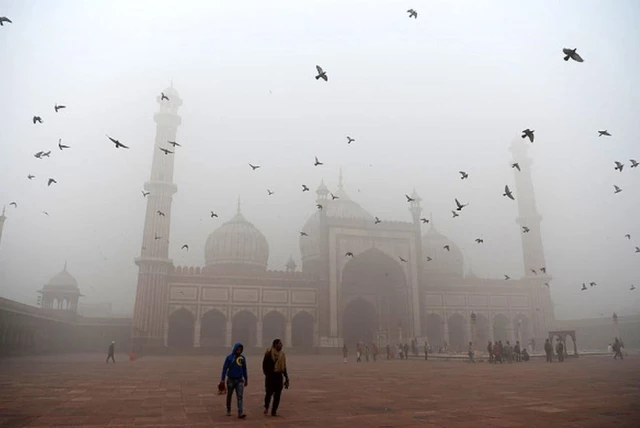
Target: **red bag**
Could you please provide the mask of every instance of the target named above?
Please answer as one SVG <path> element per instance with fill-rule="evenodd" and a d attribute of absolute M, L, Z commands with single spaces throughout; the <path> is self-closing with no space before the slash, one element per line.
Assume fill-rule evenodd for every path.
<path fill-rule="evenodd" d="M 226 385 L 225 381 L 220 381 L 220 382 L 218 385 L 218 394 L 221 395 L 226 393 Z"/>

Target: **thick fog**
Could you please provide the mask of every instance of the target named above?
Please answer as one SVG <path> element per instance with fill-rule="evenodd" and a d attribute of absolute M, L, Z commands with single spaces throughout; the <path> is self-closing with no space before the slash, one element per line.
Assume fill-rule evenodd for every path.
<path fill-rule="evenodd" d="M 0 14 L 14 21 L 0 28 L 0 208 L 6 204 L 7 215 L 0 252 L 0 295 L 35 305 L 38 290 L 67 263 L 88 303 L 111 301 L 118 314 L 132 313 L 146 202 L 140 191 L 149 176 L 154 147 L 156 98 L 171 81 L 183 100 L 173 181 L 179 186 L 172 205 L 170 251 L 174 264 L 203 266 L 205 238 L 234 214 L 240 196 L 243 215 L 264 233 L 270 245 L 269 268 L 282 270 L 291 253 L 300 267 L 299 230 L 315 209 L 315 191 L 321 179 L 335 191 L 341 166 L 346 192 L 368 212 L 385 220 L 411 221 L 404 195 L 415 189 L 422 198 L 423 214 L 465 251 L 465 268 L 485 277 L 521 276 L 523 272 L 517 203 L 502 197 L 503 186 L 515 184 L 509 146 L 524 128 L 535 129 L 535 142 L 529 146 L 548 271 L 553 277 L 551 289 L 558 319 L 638 313 L 640 292 L 628 290 L 633 283 L 640 287 L 640 255 L 633 252 L 640 243 L 640 168 L 630 169 L 629 158 L 640 159 L 640 26 L 640 4 L 636 1 L 371 1 L 175 1 L 13 1 L 0 2 Z M 585 62 L 563 61 L 563 47 L 577 48 Z M 459 218 L 453 219 L 454 197 L 470 204 Z M 314 79 L 316 63 L 328 72 L 329 82 Z M 105 133 L 130 146 L 130 150 L 115 150 Z M 580 292 L 582 282 L 596 281 L 599 286 Z M 51 158 L 35 159 L 34 153 L 51 150 Z M 614 171 L 614 160 L 626 163 L 622 172 Z M 418 20 L 407 17 L 409 7 L 418 10 Z M 613 135 L 599 138 L 597 131 L 606 129 Z M 43 124 L 32 124 L 33 115 L 42 116 Z M 459 169 L 469 173 L 469 180 L 460 180 Z M 71 149 L 57 150 L 58 138 Z M 68 106 L 55 114 L 54 103 Z M 301 193 L 301 184 L 309 185 L 311 192 Z M 325 164 L 314 168 L 314 155 Z M 247 162 L 263 166 L 253 172 Z M 357 140 L 347 146 L 347 134 Z M 48 188 L 47 178 L 58 180 Z M 614 183 L 624 191 L 613 193 Z M 212 209 L 221 217 L 208 217 Z M 187 242 L 190 252 L 179 250 Z"/>

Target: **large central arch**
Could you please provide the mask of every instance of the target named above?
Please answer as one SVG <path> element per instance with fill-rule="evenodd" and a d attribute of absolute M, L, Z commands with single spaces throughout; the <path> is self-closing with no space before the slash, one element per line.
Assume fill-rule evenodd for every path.
<path fill-rule="evenodd" d="M 376 342 L 376 335 L 378 331 L 378 316 L 375 307 L 369 302 L 362 299 L 357 299 L 350 302 L 345 309 L 343 320 L 343 335 L 344 343 L 351 347 L 359 342 L 366 343 Z"/>
<path fill-rule="evenodd" d="M 384 334 L 390 342 L 404 341 L 413 336 L 413 330 L 411 322 L 411 310 L 408 299 L 408 290 L 406 276 L 400 263 L 378 249 L 372 248 L 352 258 L 343 268 L 340 295 L 342 306 L 342 335 L 345 340 L 354 340 L 355 326 L 358 326 L 360 334 L 364 334 L 365 330 L 350 312 L 359 313 L 367 317 L 375 317 L 375 320 L 366 317 L 368 325 L 366 334 L 373 342 L 379 333 Z M 368 309 L 363 306 L 364 301 L 370 302 Z M 355 338 L 356 341 L 365 338 Z"/>

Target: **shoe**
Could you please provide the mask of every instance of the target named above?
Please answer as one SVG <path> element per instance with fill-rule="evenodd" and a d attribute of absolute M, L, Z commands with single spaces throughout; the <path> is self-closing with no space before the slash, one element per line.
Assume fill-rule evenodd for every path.
<path fill-rule="evenodd" d="M 269 408 L 268 410 L 268 408 L 264 408 L 263 413 L 265 415 L 269 414 L 268 413 Z"/>
<path fill-rule="evenodd" d="M 277 412 L 271 412 L 271 416 L 274 417 L 279 416 L 275 413 Z"/>
<path fill-rule="evenodd" d="M 239 414 L 238 417 L 239 419 L 243 419 L 246 418 L 246 414 L 242 413 L 243 414 Z"/>

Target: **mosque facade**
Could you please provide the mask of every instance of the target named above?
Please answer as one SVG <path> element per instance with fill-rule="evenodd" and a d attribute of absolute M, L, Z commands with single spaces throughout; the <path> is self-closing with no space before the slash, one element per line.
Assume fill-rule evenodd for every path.
<path fill-rule="evenodd" d="M 338 348 L 346 344 L 351 348 L 356 342 L 405 343 L 416 337 L 437 347 L 446 343 L 452 350 L 464 350 L 470 340 L 480 348 L 490 340 L 507 340 L 542 344 L 554 322 L 553 309 L 549 288 L 550 276 L 540 271 L 545 264 L 540 227 L 541 217 L 537 212 L 527 145 L 518 141 L 511 146 L 513 162 L 518 162 L 521 170 L 515 174 L 519 214 L 513 231 L 521 235 L 525 271 L 521 278 L 507 280 L 482 278 L 464 272 L 463 253 L 457 245 L 431 225 L 423 232 L 421 199 L 414 191 L 409 207 L 412 221 L 378 221 L 347 194 L 341 179 L 332 199 L 330 189 L 322 182 L 316 190 L 316 203 L 321 207 L 303 224 L 300 240 L 301 267 L 289 259 L 283 271 L 268 270 L 269 244 L 263 234 L 244 216 L 239 205 L 235 215 L 210 234 L 205 243 L 204 266 L 175 266 L 169 255 L 172 196 L 178 191 L 174 179 L 174 155 L 167 156 L 157 149 L 176 139 L 181 119 L 177 112 L 183 102 L 174 87 L 163 90 L 170 100 L 162 101 L 154 117 L 157 128 L 150 179 L 144 185 L 148 195 L 141 253 L 135 262 L 139 268 L 132 334 L 134 345 L 150 348 L 207 348 L 228 347 L 239 340 L 249 347 L 264 347 L 275 337 L 282 338 L 286 346 L 297 348 Z M 530 230 L 527 234 L 519 232 L 524 225 Z"/>

